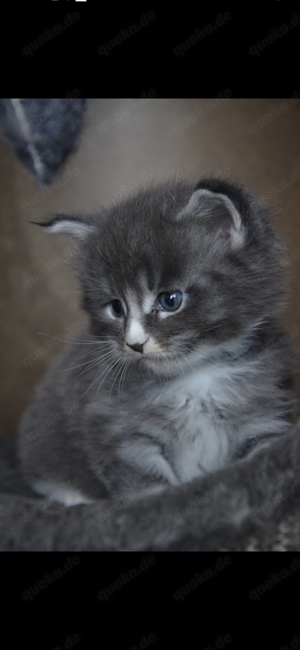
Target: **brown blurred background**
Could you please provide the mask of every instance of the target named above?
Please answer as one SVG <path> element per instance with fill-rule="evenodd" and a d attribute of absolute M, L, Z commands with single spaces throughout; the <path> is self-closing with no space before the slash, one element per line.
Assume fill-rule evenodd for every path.
<path fill-rule="evenodd" d="M 5 141 L 0 136 L 1 270 L 1 386 L 0 435 L 14 433 L 21 415 L 32 397 L 34 387 L 44 375 L 52 359 L 64 349 L 64 337 L 75 338 L 85 319 L 78 306 L 79 298 L 78 285 L 70 270 L 70 262 L 74 254 L 74 244 L 68 240 L 62 242 L 28 222 L 42 220 L 49 212 L 96 211 L 99 204 L 107 204 L 135 189 L 174 176 L 196 179 L 211 175 L 240 182 L 274 206 L 279 215 L 276 226 L 289 248 L 291 300 L 284 317 L 292 344 L 297 349 L 300 339 L 299 275 L 300 263 L 300 113 L 298 100 L 167 99 L 163 100 L 148 97 L 143 99 L 93 99 L 89 101 L 76 153 L 70 156 L 50 187 L 42 187 L 17 159 Z M 297 378 L 298 394 L 300 398 L 300 382 Z"/>

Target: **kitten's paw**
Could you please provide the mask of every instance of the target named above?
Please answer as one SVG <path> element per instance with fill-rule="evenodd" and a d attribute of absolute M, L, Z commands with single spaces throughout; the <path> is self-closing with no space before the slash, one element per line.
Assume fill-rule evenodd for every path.
<path fill-rule="evenodd" d="M 44 480 L 38 480 L 31 487 L 39 494 L 47 497 L 51 500 L 59 502 L 68 507 L 80 504 L 86 504 L 93 503 L 95 499 L 86 496 L 78 490 L 73 488 L 68 484 L 59 483 L 54 481 Z"/>

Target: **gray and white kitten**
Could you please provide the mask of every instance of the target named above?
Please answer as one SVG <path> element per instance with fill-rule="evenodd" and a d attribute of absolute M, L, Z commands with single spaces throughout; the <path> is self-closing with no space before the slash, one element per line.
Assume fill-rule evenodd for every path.
<path fill-rule="evenodd" d="M 271 226 L 268 208 L 244 190 L 220 180 L 204 179 L 195 186 L 186 182 L 170 182 L 140 192 L 108 210 L 91 217 L 57 215 L 43 226 L 50 232 L 68 234 L 80 244 L 75 267 L 82 284 L 84 306 L 90 315 L 90 328 L 75 341 L 47 376 L 20 424 L 19 450 L 26 475 L 35 491 L 70 505 L 108 497 L 135 496 L 171 485 L 176 486 L 217 469 L 272 442 L 274 438 L 288 431 L 295 404 L 292 387 L 293 358 L 276 318 L 285 294 L 285 284 L 282 277 L 283 247 Z"/>

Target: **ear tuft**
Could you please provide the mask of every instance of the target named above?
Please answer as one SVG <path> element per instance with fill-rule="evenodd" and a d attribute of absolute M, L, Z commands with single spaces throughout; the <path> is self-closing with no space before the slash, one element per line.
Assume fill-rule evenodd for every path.
<path fill-rule="evenodd" d="M 240 214 L 229 197 L 222 193 L 215 192 L 207 189 L 196 189 L 191 196 L 186 206 L 180 212 L 177 217 L 180 219 L 191 216 L 195 216 L 207 221 L 212 229 L 217 228 L 225 232 L 229 232 L 232 248 L 238 248 L 243 244 L 244 238 L 244 232 Z"/>
<path fill-rule="evenodd" d="M 93 224 L 88 222 L 84 217 L 78 217 L 61 214 L 54 216 L 46 222 L 39 223 L 30 221 L 42 227 L 49 232 L 52 233 L 64 234 L 73 238 L 81 240 L 85 239 L 89 234 L 93 232 L 95 228 Z"/>

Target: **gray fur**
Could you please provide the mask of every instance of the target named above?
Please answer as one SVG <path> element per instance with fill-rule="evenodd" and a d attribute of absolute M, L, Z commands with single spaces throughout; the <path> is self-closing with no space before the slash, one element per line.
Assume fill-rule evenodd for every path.
<path fill-rule="evenodd" d="M 57 215 L 44 226 L 54 232 L 70 233 L 80 243 L 76 269 L 83 287 L 83 304 L 90 316 L 90 329 L 82 334 L 53 368 L 38 390 L 35 400 L 24 416 L 19 433 L 19 451 L 26 477 L 33 489 L 69 505 L 75 494 L 75 503 L 111 498 L 133 498 L 172 486 L 176 487 L 220 469 L 237 459 L 255 454 L 289 431 L 296 402 L 292 390 L 293 357 L 276 319 L 286 297 L 282 273 L 284 248 L 272 228 L 269 210 L 246 191 L 221 181 L 204 179 L 195 187 L 191 183 L 171 182 L 139 193 L 107 211 L 91 217 Z M 178 312 L 163 314 L 155 302 L 140 312 L 145 296 L 178 290 L 183 292 L 183 303 Z M 150 353 L 144 340 L 144 354 L 128 349 L 132 328 L 133 336 L 149 337 Z M 124 318 L 112 318 L 107 304 L 116 299 L 121 300 L 127 309 Z"/>
<path fill-rule="evenodd" d="M 79 134 L 82 127 L 86 105 L 86 99 L 66 97 L 58 99 L 49 98 L 5 99 L 0 99 L 0 116 L 2 123 L 2 132 L 6 140 L 20 160 L 37 178 L 41 182 L 47 184 L 52 183 L 55 175 L 67 158 L 76 148 Z"/>
<path fill-rule="evenodd" d="M 0 475 L 0 551 L 175 551 L 300 551 L 300 503 L 299 499 L 300 481 L 299 477 L 300 457 L 300 423 L 287 434 L 279 438 L 270 448 L 260 450 L 255 457 L 240 460 L 206 476 L 177 487 L 170 487 L 162 494 L 144 497 L 139 500 L 122 499 L 99 501 L 89 505 L 77 505 L 69 509 L 48 499 L 34 498 L 27 493 L 17 464 L 14 440 L 0 439 L 1 470 Z"/>

